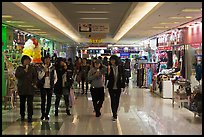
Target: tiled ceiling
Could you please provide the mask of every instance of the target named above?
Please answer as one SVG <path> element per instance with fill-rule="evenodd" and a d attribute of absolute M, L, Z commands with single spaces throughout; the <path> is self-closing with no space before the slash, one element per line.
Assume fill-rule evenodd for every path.
<path fill-rule="evenodd" d="M 106 34 L 91 34 L 99 37 L 108 39 L 112 39 L 117 32 L 121 25 L 127 17 L 131 11 L 131 7 L 134 3 L 135 5 L 138 3 L 128 2 L 112 2 L 100 4 L 97 3 L 93 4 L 84 4 L 69 2 L 51 2 L 60 12 L 65 18 L 73 27 L 78 32 L 78 23 L 108 23 L 110 28 L 110 32 Z M 160 33 L 184 23 L 200 17 L 202 17 L 202 11 L 198 12 L 182 12 L 183 9 L 188 8 L 202 8 L 202 2 L 163 2 L 163 4 L 159 7 L 148 14 L 141 20 L 130 30 L 116 43 L 121 44 L 132 44 L 139 41 Z M 8 18 L 2 18 L 2 22 L 16 27 L 23 30 L 27 31 L 26 29 L 18 26 L 20 24 L 12 24 L 5 21 L 13 20 L 24 21 L 26 25 L 31 25 L 35 28 L 38 28 L 48 33 L 47 38 L 51 38 L 61 42 L 70 43 L 75 42 L 56 29 L 35 17 L 15 4 L 11 2 L 2 2 L 2 15 L 10 15 L 14 17 L 10 19 Z M 189 16 L 193 18 L 173 19 L 168 18 L 170 17 L 189 17 Z M 88 33 L 80 33 L 81 37 L 88 37 L 89 35 Z M 165 26 L 169 28 L 161 29 L 156 29 L 152 27 L 160 27 Z M 163 23 L 170 22 L 177 22 L 174 24 L 159 24 L 163 22 Z M 101 18 L 99 19 L 80 19 L 82 18 Z M 90 12 L 88 13 L 80 13 L 82 12 Z M 92 13 L 94 12 L 101 12 L 99 13 Z M 109 41 L 103 41 L 105 43 Z"/>

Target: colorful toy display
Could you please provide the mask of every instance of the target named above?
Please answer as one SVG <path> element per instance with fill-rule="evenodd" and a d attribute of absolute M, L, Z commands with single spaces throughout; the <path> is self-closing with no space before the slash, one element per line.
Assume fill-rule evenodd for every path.
<path fill-rule="evenodd" d="M 33 38 L 29 39 L 25 42 L 25 43 L 23 51 L 23 55 L 27 55 L 31 57 L 32 58 L 32 62 L 35 63 L 40 63 L 42 62 L 41 57 L 41 47 L 38 42 L 37 39 Z"/>

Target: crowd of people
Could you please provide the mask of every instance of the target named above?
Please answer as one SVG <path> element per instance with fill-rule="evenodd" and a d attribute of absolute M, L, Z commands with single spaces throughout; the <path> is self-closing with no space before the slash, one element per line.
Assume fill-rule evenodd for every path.
<path fill-rule="evenodd" d="M 109 93 L 111 102 L 112 118 L 113 121 L 116 121 L 117 117 L 117 112 L 119 104 L 120 96 L 122 91 L 129 82 L 129 77 L 131 76 L 130 69 L 130 63 L 127 58 L 124 64 L 120 58 L 115 55 L 112 55 L 109 60 L 109 62 L 107 57 L 101 58 L 103 57 L 93 58 L 91 59 L 76 57 L 74 63 L 71 58 L 67 59 L 59 57 L 54 60 L 50 56 L 46 56 L 41 59 L 43 63 L 31 64 L 31 57 L 24 55 L 21 60 L 22 65 L 19 66 L 16 70 L 15 75 L 18 81 L 17 85 L 18 89 L 18 94 L 20 97 L 20 109 L 21 121 L 25 121 L 25 104 L 27 99 L 27 114 L 28 122 L 32 122 L 33 108 L 33 100 L 35 93 L 36 89 L 40 89 L 41 101 L 41 120 L 49 120 L 49 116 L 51 105 L 52 97 L 54 93 L 56 97 L 55 102 L 55 116 L 58 116 L 58 110 L 60 101 L 63 94 L 66 110 L 67 115 L 71 115 L 69 100 L 70 98 L 70 90 L 72 89 L 75 82 L 77 83 L 79 88 L 81 87 L 80 93 L 83 95 L 87 94 L 90 84 L 90 91 L 92 99 L 94 111 L 96 117 L 100 117 L 105 95 L 104 92 L 105 88 L 108 88 Z"/>

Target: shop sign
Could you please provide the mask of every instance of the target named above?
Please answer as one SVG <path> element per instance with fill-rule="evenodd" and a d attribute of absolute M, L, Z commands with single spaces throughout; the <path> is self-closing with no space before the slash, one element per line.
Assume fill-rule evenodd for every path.
<path fill-rule="evenodd" d="M 79 32 L 91 32 L 91 24 L 85 23 L 80 23 L 79 25 L 78 23 L 78 28 Z"/>
<path fill-rule="evenodd" d="M 102 39 L 90 39 L 89 42 L 92 43 L 102 43 Z"/>
<path fill-rule="evenodd" d="M 88 23 L 79 23 L 78 26 L 78 30 L 79 32 L 83 32 L 98 33 L 109 33 L 109 24 L 103 23 L 92 24 Z"/>
<path fill-rule="evenodd" d="M 130 57 L 130 53 L 120 53 L 120 57 L 123 58 L 129 58 Z"/>
<path fill-rule="evenodd" d="M 199 48 L 201 45 L 201 43 L 194 43 L 190 45 L 192 46 L 191 47 L 195 48 Z"/>
<path fill-rule="evenodd" d="M 172 46 L 160 46 L 159 45 L 158 50 L 172 50 Z"/>
<path fill-rule="evenodd" d="M 93 33 L 109 33 L 109 24 L 108 24 L 102 23 L 104 24 L 92 24 L 92 28 L 91 31 Z"/>

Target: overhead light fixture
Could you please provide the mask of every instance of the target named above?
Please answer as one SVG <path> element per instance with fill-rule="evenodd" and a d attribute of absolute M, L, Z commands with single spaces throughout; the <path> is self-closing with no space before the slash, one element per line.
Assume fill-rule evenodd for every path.
<path fill-rule="evenodd" d="M 81 18 L 79 19 L 86 20 L 106 20 L 110 18 Z"/>
<path fill-rule="evenodd" d="M 8 23 L 13 23 L 16 24 L 14 23 L 18 24 L 22 24 L 26 22 L 20 21 L 5 21 Z"/>
<path fill-rule="evenodd" d="M 193 17 L 190 16 L 186 16 L 185 18 L 189 19 Z"/>
<path fill-rule="evenodd" d="M 187 9 L 183 9 L 182 12 L 201 12 L 202 10 L 202 8 L 185 8 Z"/>
<path fill-rule="evenodd" d="M 110 12 L 106 11 L 78 11 L 75 13 L 84 14 L 106 14 Z"/>
<path fill-rule="evenodd" d="M 179 19 L 177 20 L 182 19 L 186 19 L 184 18 L 188 19 L 193 17 L 189 16 L 180 16 L 176 17 L 178 16 L 172 16 L 174 17 L 169 17 L 169 19 Z"/>
<path fill-rule="evenodd" d="M 164 26 L 156 26 L 151 28 L 158 29 L 165 29 L 170 27 Z"/>
<path fill-rule="evenodd" d="M 176 24 L 180 22 L 161 22 L 160 24 L 164 25 L 169 24 Z"/>
<path fill-rule="evenodd" d="M 10 15 L 2 15 L 2 18 L 12 18 L 12 16 Z"/>
<path fill-rule="evenodd" d="M 34 16 L 38 18 L 42 21 L 49 25 L 53 28 L 75 41 L 80 41 L 80 35 L 73 27 L 70 22 L 69 23 L 66 19 L 59 11 L 51 2 L 47 2 L 46 4 L 37 2 L 15 2 L 15 4 L 28 12 Z"/>
<path fill-rule="evenodd" d="M 35 30 L 36 31 L 41 29 L 26 29 L 31 31 Z"/>
<path fill-rule="evenodd" d="M 129 15 L 126 20 L 122 25 L 120 29 L 118 31 L 114 37 L 114 40 L 117 41 L 122 37 L 133 27 L 146 15 L 155 7 L 160 3 L 158 2 L 138 2 L 138 3 Z"/>
<path fill-rule="evenodd" d="M 44 34 L 48 32 L 41 32 L 35 31 L 37 32 L 31 32 L 33 33 Z"/>
<path fill-rule="evenodd" d="M 72 4 L 83 5 L 109 5 L 113 3 L 109 2 L 71 2 Z"/>
<path fill-rule="evenodd" d="M 88 49 L 107 49 L 107 47 L 88 47 Z"/>
<path fill-rule="evenodd" d="M 18 25 L 18 27 L 26 27 L 24 28 L 29 27 L 27 28 L 31 27 L 35 27 L 31 25 Z"/>

